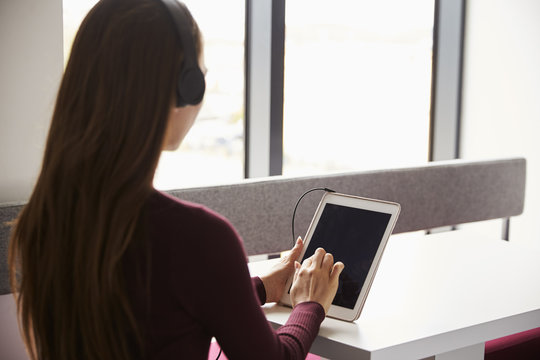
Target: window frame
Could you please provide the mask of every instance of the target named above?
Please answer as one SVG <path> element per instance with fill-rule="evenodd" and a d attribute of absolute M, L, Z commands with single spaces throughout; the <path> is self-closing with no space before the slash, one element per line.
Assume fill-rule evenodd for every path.
<path fill-rule="evenodd" d="M 260 1 L 246 0 L 245 81 L 245 178 L 262 177 L 282 174 L 283 160 L 283 95 L 284 73 L 285 19 L 285 0 Z M 432 72 L 431 89 L 430 124 L 428 161 L 456 159 L 460 156 L 461 107 L 466 6 L 466 0 L 435 0 L 434 15 Z M 264 47 L 257 43 L 265 32 L 270 34 L 269 43 Z M 269 74 L 270 81 L 262 84 L 255 74 Z M 266 51 L 266 55 L 259 52 Z"/>

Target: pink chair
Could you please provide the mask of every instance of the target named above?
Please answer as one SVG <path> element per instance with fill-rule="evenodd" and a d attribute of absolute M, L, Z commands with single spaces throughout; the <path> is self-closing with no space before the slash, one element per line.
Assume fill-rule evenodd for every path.
<path fill-rule="evenodd" d="M 208 355 L 208 360 L 215 360 L 217 357 L 219 353 L 220 349 L 219 344 L 216 342 L 212 342 L 210 346 L 209 357 Z M 306 358 L 306 360 L 319 360 L 321 359 L 318 355 L 308 354 Z M 223 352 L 220 356 L 219 360 L 227 360 L 227 358 Z"/>
<path fill-rule="evenodd" d="M 485 360 L 505 360 L 509 359 L 516 360 L 536 360 L 540 359 L 540 327 L 501 338 L 486 342 L 485 349 Z"/>

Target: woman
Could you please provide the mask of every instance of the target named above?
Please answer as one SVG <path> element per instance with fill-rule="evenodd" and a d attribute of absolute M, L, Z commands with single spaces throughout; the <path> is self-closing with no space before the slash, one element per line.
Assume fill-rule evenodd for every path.
<path fill-rule="evenodd" d="M 300 266 L 296 261 L 303 245 L 300 239 L 292 250 L 266 277 L 250 279 L 240 239 L 228 221 L 205 207 L 175 199 L 153 189 L 152 182 L 161 151 L 176 149 L 192 125 L 201 104 L 178 106 L 176 85 L 183 65 L 188 57 L 167 7 L 158 0 L 101 0 L 87 15 L 77 34 L 59 91 L 46 146 L 42 167 L 36 186 L 14 229 L 10 246 L 10 263 L 12 286 L 16 294 L 22 330 L 31 359 L 207 359 L 211 337 L 216 338 L 229 358 L 262 359 L 304 358 L 333 299 L 343 264 L 333 262 L 332 256 L 320 249 Z M 285 280 L 294 274 L 291 296 L 294 308 L 287 324 L 275 332 L 267 323 L 259 304 L 278 300 L 284 290 Z M 183 5 L 177 4 L 189 23 L 186 27 L 198 55 L 200 68 L 204 69 L 201 38 L 197 25 Z"/>

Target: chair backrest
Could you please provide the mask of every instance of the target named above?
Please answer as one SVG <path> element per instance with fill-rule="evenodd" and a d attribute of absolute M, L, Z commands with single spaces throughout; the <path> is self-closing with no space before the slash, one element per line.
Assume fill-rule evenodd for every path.
<path fill-rule="evenodd" d="M 292 247 L 291 221 L 293 208 L 297 200 L 306 190 L 317 187 L 327 187 L 339 192 L 366 197 L 398 202 L 403 208 L 393 233 L 406 232 L 492 219 L 509 217 L 521 214 L 524 206 L 526 167 L 525 159 L 514 158 L 483 161 L 468 161 L 460 160 L 430 163 L 423 166 L 295 178 L 276 177 L 225 185 L 168 191 L 173 196 L 202 204 L 220 213 L 229 219 L 243 238 L 248 255 L 278 252 Z M 0 205 L 0 295 L 9 292 L 6 258 L 9 229 L 5 224 L 15 218 L 23 205 Z M 321 193 L 312 193 L 305 197 L 298 209 L 295 223 L 296 235 L 304 235 L 321 197 Z"/>
<path fill-rule="evenodd" d="M 23 206 L 23 203 L 10 203 L 6 204 L 0 204 L 0 295 L 6 294 L 11 292 L 9 284 L 9 274 L 7 262 L 9 238 L 11 228 L 10 224 L 18 215 Z"/>

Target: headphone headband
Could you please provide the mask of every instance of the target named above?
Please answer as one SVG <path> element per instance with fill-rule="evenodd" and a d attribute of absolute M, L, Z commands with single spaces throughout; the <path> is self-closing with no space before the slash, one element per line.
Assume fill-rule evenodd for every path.
<path fill-rule="evenodd" d="M 199 66 L 198 56 L 192 34 L 192 23 L 191 18 L 188 14 L 185 5 L 181 4 L 176 0 L 160 0 L 167 10 L 173 22 L 184 52 L 183 62 L 176 88 L 176 106 L 180 107 L 188 105 L 195 105 L 201 103 L 205 90 L 205 81 L 204 76 Z"/>

